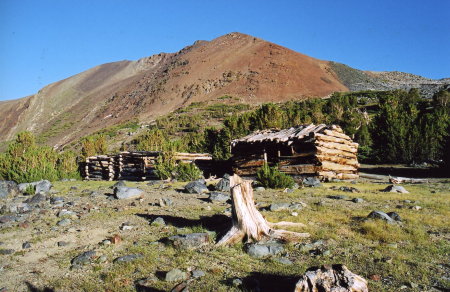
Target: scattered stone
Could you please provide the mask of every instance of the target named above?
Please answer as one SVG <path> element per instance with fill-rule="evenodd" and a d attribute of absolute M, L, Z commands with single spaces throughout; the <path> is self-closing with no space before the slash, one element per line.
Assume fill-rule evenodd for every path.
<path fill-rule="evenodd" d="M 192 234 L 178 235 L 169 237 L 168 239 L 174 247 L 188 249 L 195 249 L 203 246 L 208 244 L 209 242 L 209 234 L 207 233 L 190 233 Z"/>
<path fill-rule="evenodd" d="M 385 192 L 402 193 L 410 193 L 402 186 L 394 185 L 390 185 L 386 187 L 383 191 Z"/>
<path fill-rule="evenodd" d="M 257 187 L 253 190 L 256 192 L 260 192 L 265 191 L 265 188 L 261 186 Z"/>
<path fill-rule="evenodd" d="M 90 250 L 91 251 L 87 251 L 80 254 L 74 258 L 72 259 L 71 264 L 74 266 L 78 266 L 86 264 L 91 262 L 92 260 L 96 255 L 96 251 Z"/>
<path fill-rule="evenodd" d="M 421 210 L 422 208 L 423 207 L 419 206 L 415 205 L 417 206 L 411 206 L 410 209 L 415 210 Z"/>
<path fill-rule="evenodd" d="M 159 200 L 159 204 L 161 207 L 168 206 L 172 206 L 174 204 L 172 200 L 169 198 L 160 198 Z"/>
<path fill-rule="evenodd" d="M 129 254 L 131 255 L 127 255 L 114 259 L 113 263 L 128 262 L 133 261 L 139 258 L 141 258 L 144 256 L 140 254 Z"/>
<path fill-rule="evenodd" d="M 69 245 L 69 243 L 64 241 L 58 241 L 57 243 L 58 247 L 61 247 Z"/>
<path fill-rule="evenodd" d="M 99 263 L 103 263 L 107 261 L 107 257 L 105 255 L 103 255 L 101 256 L 97 259 L 98 264 Z"/>
<path fill-rule="evenodd" d="M 394 223 L 394 221 L 390 216 L 383 212 L 379 211 L 372 211 L 367 217 L 367 218 L 376 219 L 380 219 L 386 221 L 388 223 Z"/>
<path fill-rule="evenodd" d="M 137 188 L 131 188 L 123 186 L 117 186 L 119 187 L 115 187 L 114 192 L 115 197 L 118 199 L 131 199 L 140 198 L 143 196 L 144 192 L 141 190 Z"/>
<path fill-rule="evenodd" d="M 361 203 L 365 201 L 361 198 L 354 198 L 353 197 L 352 202 L 357 203 Z"/>
<path fill-rule="evenodd" d="M 158 217 L 154 219 L 151 224 L 153 226 L 165 226 L 166 224 L 163 218 L 162 217 Z"/>
<path fill-rule="evenodd" d="M 16 203 L 9 206 L 9 212 L 12 213 L 25 213 L 31 210 L 32 208 L 29 204 L 25 203 L 18 202 L 20 203 Z"/>
<path fill-rule="evenodd" d="M 122 224 L 120 228 L 122 230 L 130 230 L 134 228 L 134 226 L 132 226 L 129 222 L 126 222 L 122 223 Z"/>
<path fill-rule="evenodd" d="M 353 187 L 342 186 L 338 188 L 339 191 L 348 192 L 355 193 L 359 193 L 361 192 L 357 189 Z"/>
<path fill-rule="evenodd" d="M 396 249 L 398 248 L 398 244 L 396 243 L 390 243 L 386 245 L 391 248 Z"/>
<path fill-rule="evenodd" d="M 119 181 L 112 186 L 111 188 L 114 189 L 118 187 L 126 187 L 126 185 L 124 181 L 121 180 Z"/>
<path fill-rule="evenodd" d="M 304 178 L 302 182 L 304 186 L 309 187 L 320 187 L 321 185 L 320 180 L 318 178 L 314 177 L 306 177 L 308 178 Z"/>
<path fill-rule="evenodd" d="M 74 218 L 78 216 L 76 214 L 75 212 L 68 210 L 64 209 L 58 212 L 58 217 L 62 218 L 63 217 L 70 217 Z"/>
<path fill-rule="evenodd" d="M 111 243 L 115 244 L 119 244 L 122 240 L 123 239 L 119 236 L 121 235 L 116 234 L 110 238 L 109 239 Z"/>
<path fill-rule="evenodd" d="M 24 249 L 31 248 L 31 244 L 27 241 L 28 242 L 24 242 L 22 245 L 23 250 Z"/>
<path fill-rule="evenodd" d="M 14 197 L 19 195 L 21 192 L 17 184 L 13 181 L 0 181 L 0 198 Z"/>
<path fill-rule="evenodd" d="M 50 201 L 51 204 L 55 204 L 59 203 L 64 202 L 64 198 L 62 197 L 52 197 L 51 196 Z"/>
<path fill-rule="evenodd" d="M 63 219 L 57 222 L 57 225 L 60 226 L 67 226 L 71 224 L 71 220 L 67 218 L 66 218 L 64 219 Z"/>
<path fill-rule="evenodd" d="M 198 278 L 203 277 L 207 274 L 204 271 L 200 270 L 195 270 L 193 271 L 192 272 L 192 277 L 194 278 Z"/>
<path fill-rule="evenodd" d="M 9 255 L 14 253 L 16 251 L 13 249 L 0 249 L 0 255 Z"/>
<path fill-rule="evenodd" d="M 3 215 L 5 216 L 0 216 L 0 223 L 5 223 L 14 221 L 18 221 L 19 217 L 14 215 Z"/>
<path fill-rule="evenodd" d="M 280 257 L 279 258 L 275 258 L 274 260 L 279 263 L 286 265 L 292 265 L 293 263 L 292 261 L 286 258 Z"/>
<path fill-rule="evenodd" d="M 331 251 L 329 250 L 324 250 L 326 251 L 322 251 L 321 254 L 324 256 L 330 256 L 331 255 Z"/>
<path fill-rule="evenodd" d="M 287 210 L 294 211 L 304 209 L 302 208 L 306 206 L 304 203 L 273 203 L 269 206 L 269 210 L 272 211 L 278 211 Z"/>
<path fill-rule="evenodd" d="M 231 199 L 230 195 L 226 194 L 227 193 L 217 192 L 211 192 L 210 197 L 209 195 L 209 200 L 212 202 L 225 202 Z"/>
<path fill-rule="evenodd" d="M 229 176 L 225 177 L 225 175 L 215 186 L 215 190 L 222 192 L 230 192 L 230 181 Z"/>
<path fill-rule="evenodd" d="M 194 194 L 200 194 L 205 193 L 209 191 L 206 185 L 201 180 L 197 180 L 197 181 L 190 182 L 187 184 L 186 184 L 184 188 L 187 193 Z"/>
<path fill-rule="evenodd" d="M 242 279 L 238 278 L 235 278 L 234 280 L 233 278 L 232 285 L 237 288 L 238 287 L 242 286 L 243 282 Z"/>
<path fill-rule="evenodd" d="M 154 290 L 151 288 L 153 287 L 155 282 L 159 281 L 159 279 L 153 274 L 150 275 L 150 276 L 146 278 L 140 279 L 137 281 L 136 282 L 137 286 L 143 287 L 145 288 L 149 288 L 148 291 Z M 148 290 L 144 289 L 139 290 L 139 289 L 136 291 L 146 291 Z"/>
<path fill-rule="evenodd" d="M 47 180 L 42 180 L 38 182 L 37 183 L 35 186 L 35 193 L 37 194 L 41 193 L 46 194 L 48 194 L 51 188 L 52 188 L 52 184 Z"/>
<path fill-rule="evenodd" d="M 408 204 L 412 202 L 409 200 L 404 200 L 403 202 Z"/>
<path fill-rule="evenodd" d="M 334 265 L 330 266 L 326 265 L 319 268 L 315 267 L 308 269 L 306 273 L 300 278 L 295 287 L 295 292 L 322 291 L 358 292 L 368 292 L 367 281 L 363 278 L 349 271 L 347 267 L 343 265 Z"/>
<path fill-rule="evenodd" d="M 373 274 L 369 276 L 369 279 L 373 281 L 381 281 L 381 276 L 377 274 Z"/>
<path fill-rule="evenodd" d="M 102 241 L 101 244 L 102 245 L 110 245 L 111 243 L 112 242 L 108 239 L 106 239 Z"/>
<path fill-rule="evenodd" d="M 420 286 L 419 285 L 413 282 L 411 282 L 407 283 L 409 284 L 410 288 L 415 289 L 416 289 Z"/>
<path fill-rule="evenodd" d="M 341 200 L 348 199 L 348 197 L 344 195 L 331 195 L 327 196 L 328 198 L 337 200 Z"/>
<path fill-rule="evenodd" d="M 188 274 L 178 269 L 174 269 L 166 273 L 165 280 L 165 281 L 170 282 L 176 282 L 183 281 L 187 279 L 188 279 Z"/>
<path fill-rule="evenodd" d="M 71 185 L 70 190 L 76 190 L 79 188 L 76 186 L 72 186 Z"/>
<path fill-rule="evenodd" d="M 398 221 L 402 221 L 400 216 L 395 212 L 388 212 L 387 215 L 393 219 L 393 220 Z"/>
<path fill-rule="evenodd" d="M 291 215 L 295 217 L 299 216 L 298 215 L 298 212 L 292 212 Z"/>
<path fill-rule="evenodd" d="M 262 244 L 258 243 L 254 243 L 256 244 L 251 244 L 247 246 L 247 253 L 251 256 L 257 258 L 261 258 L 272 255 L 277 255 L 283 252 L 284 248 L 282 244 L 276 243 L 264 243 Z"/>
<path fill-rule="evenodd" d="M 283 192 L 287 193 L 291 193 L 295 191 L 294 190 L 289 188 L 286 188 L 286 190 L 285 188 Z"/>
<path fill-rule="evenodd" d="M 41 193 L 39 193 L 23 202 L 31 205 L 35 205 L 45 201 L 46 200 L 46 196 Z"/>

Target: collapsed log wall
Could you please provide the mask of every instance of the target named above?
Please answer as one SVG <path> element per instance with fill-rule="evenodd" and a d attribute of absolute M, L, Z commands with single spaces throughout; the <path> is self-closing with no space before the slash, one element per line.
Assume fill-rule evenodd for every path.
<path fill-rule="evenodd" d="M 254 175 L 265 162 L 272 166 L 277 164 L 280 171 L 292 175 L 311 175 L 318 176 L 324 179 L 353 179 L 358 178 L 358 167 L 357 154 L 358 144 L 353 142 L 351 138 L 343 133 L 342 129 L 338 126 L 316 125 L 311 124 L 279 131 L 269 130 L 257 132 L 241 139 L 234 140 L 232 144 L 233 164 L 233 171 L 239 175 Z"/>

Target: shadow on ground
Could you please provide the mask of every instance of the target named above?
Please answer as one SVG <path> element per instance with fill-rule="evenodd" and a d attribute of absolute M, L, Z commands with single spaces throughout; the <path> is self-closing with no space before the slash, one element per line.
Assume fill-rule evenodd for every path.
<path fill-rule="evenodd" d="M 28 289 L 28 291 L 33 292 L 54 292 L 55 290 L 51 288 L 45 287 L 41 289 L 36 287 L 32 284 L 28 282 L 25 282 L 26 285 Z"/>
<path fill-rule="evenodd" d="M 246 277 L 242 279 L 242 288 L 246 291 L 270 292 L 283 291 L 294 291 L 295 286 L 300 277 L 285 276 L 279 275 L 262 273 L 258 272 L 253 272 Z M 226 280 L 228 285 L 232 285 L 233 278 Z"/>

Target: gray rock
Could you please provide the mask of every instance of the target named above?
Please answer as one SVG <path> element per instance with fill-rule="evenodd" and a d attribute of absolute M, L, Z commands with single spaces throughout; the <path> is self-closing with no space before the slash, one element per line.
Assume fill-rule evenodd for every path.
<path fill-rule="evenodd" d="M 9 255 L 14 253 L 16 251 L 13 249 L 0 249 L 0 255 Z"/>
<path fill-rule="evenodd" d="M 209 198 L 210 201 L 213 202 L 225 202 L 231 199 L 230 195 L 226 194 L 227 193 L 217 192 L 211 192 Z"/>
<path fill-rule="evenodd" d="M 269 210 L 272 211 L 280 211 L 284 210 L 297 211 L 303 209 L 303 207 L 306 205 L 302 203 L 273 203 L 269 206 Z"/>
<path fill-rule="evenodd" d="M 13 197 L 17 196 L 21 193 L 17 184 L 13 181 L 0 181 L 0 199 L 2 198 Z"/>
<path fill-rule="evenodd" d="M 63 217 L 76 217 L 76 213 L 72 211 L 64 209 L 58 212 L 58 217 L 62 218 Z"/>
<path fill-rule="evenodd" d="M 393 220 L 398 221 L 402 221 L 400 215 L 395 212 L 388 212 L 387 215 L 393 219 Z"/>
<path fill-rule="evenodd" d="M 32 208 L 29 204 L 25 203 L 14 203 L 9 206 L 9 211 L 12 213 L 25 213 L 31 210 Z"/>
<path fill-rule="evenodd" d="M 74 258 L 72 259 L 71 264 L 75 266 L 82 265 L 86 264 L 91 262 L 96 255 L 96 251 L 90 250 L 91 251 L 87 251 L 80 254 Z"/>
<path fill-rule="evenodd" d="M 58 247 L 61 247 L 69 245 L 69 243 L 64 241 L 58 241 L 57 243 Z"/>
<path fill-rule="evenodd" d="M 306 177 L 308 178 L 304 178 L 302 182 L 304 186 L 311 187 L 320 187 L 321 185 L 320 180 L 318 178 L 314 177 Z"/>
<path fill-rule="evenodd" d="M 174 203 L 173 203 L 172 199 L 168 198 L 160 198 L 159 200 L 159 204 L 161 207 L 168 206 L 173 206 Z"/>
<path fill-rule="evenodd" d="M 383 191 L 385 192 L 402 193 L 410 193 L 402 186 L 394 185 L 390 185 L 386 187 Z"/>
<path fill-rule="evenodd" d="M 165 226 L 166 224 L 163 218 L 162 217 L 158 217 L 154 219 L 151 224 L 153 226 Z"/>
<path fill-rule="evenodd" d="M 67 226 L 71 224 L 71 220 L 67 218 L 66 218 L 64 219 L 63 219 L 57 222 L 57 225 L 60 226 Z"/>
<path fill-rule="evenodd" d="M 394 221 L 390 216 L 385 213 L 381 211 L 372 211 L 367 217 L 367 218 L 376 219 L 380 219 L 385 221 L 389 223 L 394 223 Z"/>
<path fill-rule="evenodd" d="M 40 181 L 28 183 L 22 183 L 18 185 L 19 188 L 22 193 L 26 191 L 25 190 L 31 186 L 35 188 L 35 193 L 33 194 L 40 194 L 38 193 L 48 194 L 52 186 L 52 184 L 47 180 L 42 180 Z"/>
<path fill-rule="evenodd" d="M 98 264 L 99 263 L 103 263 L 107 261 L 107 257 L 105 255 L 103 255 L 101 256 L 97 259 Z"/>
<path fill-rule="evenodd" d="M 143 257 L 143 255 L 139 254 L 129 254 L 131 255 L 127 255 L 120 257 L 117 258 L 112 262 L 116 263 L 127 262 L 134 261 L 135 260 Z"/>
<path fill-rule="evenodd" d="M 174 269 L 166 273 L 165 280 L 165 281 L 170 282 L 176 282 L 183 281 L 187 279 L 188 279 L 188 274 L 178 269 Z"/>
<path fill-rule="evenodd" d="M 137 188 L 132 188 L 121 186 L 119 186 L 114 189 L 114 194 L 117 199 L 131 199 L 140 198 L 143 196 L 144 192 L 141 190 Z"/>
<path fill-rule="evenodd" d="M 194 194 L 200 194 L 205 193 L 209 191 L 205 184 L 199 180 L 191 182 L 187 183 L 184 188 L 187 193 Z"/>
<path fill-rule="evenodd" d="M 50 199 L 50 203 L 52 204 L 56 204 L 62 202 L 64 202 L 64 198 L 62 197 L 51 197 Z"/>
<path fill-rule="evenodd" d="M 24 249 L 31 248 L 31 244 L 27 241 L 28 242 L 24 242 L 22 245 L 23 250 Z"/>
<path fill-rule="evenodd" d="M 126 187 L 126 185 L 124 181 L 121 180 L 119 181 L 112 186 L 111 188 L 114 189 L 118 187 Z"/>
<path fill-rule="evenodd" d="M 282 258 L 283 257 L 279 258 L 275 258 L 274 260 L 279 263 L 286 265 L 292 265 L 293 263 L 292 261 L 286 258 Z"/>
<path fill-rule="evenodd" d="M 281 254 L 284 250 L 284 246 L 283 248 L 282 244 L 276 243 L 267 243 L 261 244 L 255 243 L 257 244 L 251 244 L 247 246 L 247 253 L 251 256 L 257 258 L 262 258 L 268 256 Z"/>
<path fill-rule="evenodd" d="M 337 189 L 344 192 L 360 193 L 361 192 L 357 189 L 353 187 L 342 186 Z"/>
<path fill-rule="evenodd" d="M 234 278 L 236 279 L 233 279 L 232 284 L 234 287 L 238 287 L 242 286 L 243 282 L 242 279 L 238 278 Z"/>
<path fill-rule="evenodd" d="M 257 187 L 253 190 L 256 192 L 260 192 L 265 191 L 265 188 L 261 186 Z"/>
<path fill-rule="evenodd" d="M 352 202 L 357 203 L 361 203 L 365 201 L 361 198 L 354 198 L 353 197 Z"/>
<path fill-rule="evenodd" d="M 348 197 L 344 195 L 331 195 L 327 196 L 328 198 L 337 200 L 341 200 L 348 199 Z"/>
<path fill-rule="evenodd" d="M 203 277 L 207 274 L 204 271 L 200 270 L 195 270 L 193 271 L 192 272 L 192 277 L 194 278 L 198 278 Z"/>
<path fill-rule="evenodd" d="M 0 216 L 0 223 L 5 223 L 9 222 L 18 221 L 19 219 L 19 217 L 14 215 L 3 215 L 5 216 Z"/>
<path fill-rule="evenodd" d="M 190 233 L 192 234 L 178 235 L 169 237 L 168 239 L 174 247 L 188 249 L 195 249 L 203 246 L 208 244 L 209 242 L 209 234 L 207 233 Z"/>
<path fill-rule="evenodd" d="M 46 196 L 41 193 L 39 193 L 23 202 L 31 205 L 35 205 L 45 201 L 46 200 Z"/>
<path fill-rule="evenodd" d="M 410 200 L 404 200 L 403 202 L 408 204 L 413 202 Z"/>
<path fill-rule="evenodd" d="M 223 192 L 230 192 L 230 181 L 229 177 L 227 178 L 222 178 L 215 186 L 215 190 Z"/>

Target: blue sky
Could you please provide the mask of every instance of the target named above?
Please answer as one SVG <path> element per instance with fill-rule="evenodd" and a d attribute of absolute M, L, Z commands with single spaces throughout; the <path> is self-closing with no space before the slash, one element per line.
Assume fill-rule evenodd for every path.
<path fill-rule="evenodd" d="M 13 0 L 0 0 L 0 100 L 20 98 L 35 93 L 47 84 L 63 79 L 103 63 L 124 60 L 134 60 L 162 52 L 175 52 L 199 39 L 209 40 L 230 32 L 236 31 L 262 38 L 316 58 L 341 62 L 358 69 L 380 71 L 403 71 L 431 78 L 450 77 L 450 0 L 444 0 L 378 0 L 356 1 L 350 0 L 294 1 L 245 1 L 225 0 L 184 1 L 88 0 L 35 0 L 31 1 Z"/>

